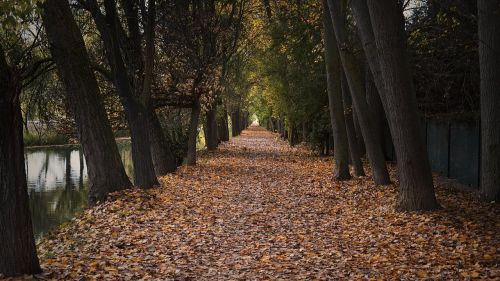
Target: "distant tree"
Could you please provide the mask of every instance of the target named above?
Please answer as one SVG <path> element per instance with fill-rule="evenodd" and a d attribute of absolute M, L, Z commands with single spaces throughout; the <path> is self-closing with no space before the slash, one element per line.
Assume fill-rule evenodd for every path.
<path fill-rule="evenodd" d="M 242 17 L 246 7 L 246 1 L 183 1 L 168 0 L 160 2 L 160 18 L 158 30 L 158 36 L 160 41 L 159 48 L 168 59 L 164 61 L 163 67 L 165 74 L 161 82 L 159 99 L 169 100 L 176 95 L 186 107 L 191 108 L 190 124 L 188 130 L 188 138 L 186 162 L 190 165 L 196 165 L 196 142 L 199 130 L 200 120 L 203 120 L 203 112 L 206 120 L 204 125 L 206 145 L 209 150 L 215 149 L 218 143 L 217 130 L 217 109 L 223 87 L 224 73 L 224 66 L 239 46 L 239 35 L 242 28 L 241 23 Z"/>

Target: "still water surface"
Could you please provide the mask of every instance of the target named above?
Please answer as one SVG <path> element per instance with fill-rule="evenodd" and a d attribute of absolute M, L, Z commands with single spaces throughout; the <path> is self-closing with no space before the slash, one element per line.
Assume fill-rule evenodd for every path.
<path fill-rule="evenodd" d="M 86 206 L 87 202 L 87 196 L 86 191 L 88 184 L 88 179 L 86 166 L 82 151 L 79 147 L 46 147 L 42 148 L 28 148 L 25 152 L 25 162 L 30 203 L 34 232 L 37 239 L 56 227 L 78 215 Z M 133 170 L 130 143 L 121 141 L 118 145 L 121 157 L 126 171 L 129 177 L 133 177 Z"/>

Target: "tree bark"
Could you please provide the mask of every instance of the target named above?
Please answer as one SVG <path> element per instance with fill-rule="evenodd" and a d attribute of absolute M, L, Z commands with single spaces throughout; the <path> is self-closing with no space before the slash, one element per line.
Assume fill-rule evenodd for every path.
<path fill-rule="evenodd" d="M 75 120 L 80 141 L 86 160 L 89 178 L 89 202 L 94 203 L 105 200 L 108 193 L 128 188 L 132 186 L 123 166 L 112 130 L 106 115 L 96 79 L 92 71 L 82 35 L 73 17 L 69 4 L 66 0 L 47 0 L 42 5 L 42 12 L 43 22 L 49 41 L 52 56 L 57 66 L 59 74 L 66 88 L 65 94 L 68 100 L 68 106 Z"/>
<path fill-rule="evenodd" d="M 368 106 L 370 111 L 371 117 L 373 121 L 374 131 L 379 141 L 382 145 L 382 149 L 386 160 L 392 152 L 392 142 L 385 137 L 388 133 L 390 136 L 390 132 L 382 103 L 376 87 L 373 80 L 373 76 L 370 69 L 368 64 L 365 71 L 365 80 L 366 98 Z M 387 151 L 390 146 L 391 151 Z"/>
<path fill-rule="evenodd" d="M 24 149 L 22 127 L 22 118 L 19 97 L 21 90 L 21 80 L 8 65 L 1 45 L 0 47 L 0 166 L 0 274 L 7 276 L 15 276 L 25 274 L 35 274 L 41 272 L 37 256 L 33 232 L 27 187 L 24 158 Z"/>
<path fill-rule="evenodd" d="M 133 167 L 134 165 L 135 184 L 140 187 L 146 189 L 159 185 L 156 175 L 151 154 L 151 142 L 149 136 L 150 127 L 148 113 L 140 102 L 134 101 L 130 101 L 126 107 L 127 117 L 131 136 Z"/>
<path fill-rule="evenodd" d="M 351 160 L 354 170 L 354 174 L 359 177 L 360 176 L 365 176 L 365 174 L 361 157 L 359 150 L 358 142 L 354 125 L 353 118 L 353 111 L 350 91 L 349 90 L 345 75 L 342 71 L 342 77 L 341 84 L 343 100 L 345 120 L 346 122 L 346 131 L 349 145 L 349 149 Z"/>
<path fill-rule="evenodd" d="M 240 127 L 240 110 L 238 109 L 231 113 L 232 134 L 233 138 L 234 137 L 238 136 L 241 131 L 239 125 Z"/>
<path fill-rule="evenodd" d="M 331 122 L 334 139 L 334 155 L 335 163 L 334 180 L 347 180 L 351 178 L 349 170 L 348 142 L 347 137 L 342 97 L 341 82 L 341 68 L 337 45 L 335 38 L 331 19 L 326 0 L 323 0 L 323 21 L 324 33 L 325 55 L 325 59 L 327 78 L 327 87 Z"/>
<path fill-rule="evenodd" d="M 378 57 L 374 34 L 369 12 L 367 4 L 367 0 L 349 0 L 348 3 L 356 22 L 356 26 L 358 30 L 363 48 L 372 76 L 373 81 L 375 84 L 379 94 L 383 106 L 385 106 L 385 102 L 383 100 L 386 91 L 382 75 L 380 71 L 379 59 Z"/>
<path fill-rule="evenodd" d="M 437 209 L 439 206 L 435 197 L 431 171 L 423 137 L 421 133 L 419 119 L 417 113 L 416 96 L 412 79 L 410 72 L 410 68 L 406 52 L 406 40 L 404 28 L 404 20 L 401 8 L 397 1 L 385 0 L 369 0 L 368 5 L 378 56 L 378 61 L 385 88 L 382 100 L 385 104 L 385 110 L 387 115 L 396 152 L 400 185 L 396 208 L 400 211 L 423 211 Z"/>
<path fill-rule="evenodd" d="M 196 145 L 198 133 L 198 128 L 199 120 L 201 109 L 201 107 L 199 99 L 196 99 L 192 108 L 191 113 L 189 128 L 188 137 L 188 142 L 187 161 L 187 165 L 196 165 L 197 157 L 197 151 Z"/>
<path fill-rule="evenodd" d="M 156 175 L 161 176 L 165 175 L 169 173 L 175 172 L 177 165 L 176 157 L 171 149 L 171 143 L 167 139 L 164 131 L 159 120 L 157 115 L 154 110 L 155 109 L 150 109 L 149 111 L 150 117 L 149 127 L 150 125 L 149 132 L 152 158 Z"/>
<path fill-rule="evenodd" d="M 353 116 L 353 121 L 355 129 L 357 141 L 357 143 L 360 153 L 361 157 L 363 157 L 366 153 L 366 149 L 364 144 L 364 140 L 361 131 L 357 111 L 354 105 L 352 106 Z"/>
<path fill-rule="evenodd" d="M 352 99 L 357 110 L 357 115 L 359 122 L 365 145 L 366 151 L 372 171 L 374 182 L 380 185 L 390 184 L 390 180 L 382 148 L 382 144 L 377 136 L 373 126 L 370 111 L 366 101 L 362 73 L 358 67 L 358 63 L 353 52 L 353 48 L 347 38 L 346 15 L 347 4 L 346 0 L 328 0 L 331 17 L 333 21 L 333 28 L 338 44 L 340 53 L 340 57 L 345 75 L 348 83 Z"/>
<path fill-rule="evenodd" d="M 207 150 L 214 150 L 216 149 L 218 144 L 217 127 L 216 112 L 217 108 L 215 102 L 210 109 L 206 112 L 206 132 L 205 139 L 207 147 Z"/>
<path fill-rule="evenodd" d="M 479 47 L 480 75 L 480 83 L 481 129 L 481 185 L 480 189 L 482 199 L 488 202 L 493 201 L 500 202 L 500 93 L 500 71 L 499 67 L 500 63 L 500 1 L 496 0 L 478 0 L 478 25 Z"/>

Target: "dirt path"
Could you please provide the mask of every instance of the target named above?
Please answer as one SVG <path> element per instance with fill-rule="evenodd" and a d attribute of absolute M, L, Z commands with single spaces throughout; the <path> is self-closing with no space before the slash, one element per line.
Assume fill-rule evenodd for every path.
<path fill-rule="evenodd" d="M 498 266 L 500 242 L 498 232 L 500 212 L 496 206 L 476 202 L 469 195 L 443 190 L 437 193 L 444 210 L 428 214 L 398 214 L 393 211 L 395 190 L 393 186 L 377 187 L 365 177 L 339 184 L 332 182 L 332 159 L 315 157 L 304 148 L 291 148 L 273 134 L 258 127 L 252 127 L 240 136 L 223 145 L 215 152 L 204 153 L 196 167 L 182 167 L 176 174 L 162 178 L 162 187 L 148 191 L 133 190 L 114 195 L 112 200 L 90 210 L 41 242 L 39 249 L 45 271 L 43 278 L 134 280 L 143 279 L 179 280 L 262 279 L 332 279 L 397 278 L 410 279 L 432 277 L 451 279 L 480 276 L 486 278 L 500 278 Z"/>

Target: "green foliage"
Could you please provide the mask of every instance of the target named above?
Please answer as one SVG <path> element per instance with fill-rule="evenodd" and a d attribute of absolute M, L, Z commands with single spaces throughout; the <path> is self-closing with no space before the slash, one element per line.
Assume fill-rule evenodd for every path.
<path fill-rule="evenodd" d="M 249 108 L 251 114 L 255 114 L 263 125 L 267 125 L 273 120 L 280 119 L 286 122 L 287 130 L 298 131 L 303 130 L 303 123 L 309 132 L 315 127 L 314 134 L 309 135 L 313 143 L 321 143 L 330 130 L 327 107 L 328 103 L 323 54 L 323 47 L 321 37 L 321 3 L 310 2 L 292 1 L 290 2 L 278 2 L 272 6 L 273 18 L 268 20 L 256 19 L 262 22 L 255 25 L 264 27 L 259 32 L 263 34 L 262 44 L 256 45 L 251 51 L 248 60 L 251 66 L 249 77 L 257 81 L 256 85 L 252 86 L 249 97 Z M 323 119 L 327 120 L 325 127 L 322 121 Z"/>
<path fill-rule="evenodd" d="M 19 25 L 34 12 L 36 12 L 36 4 L 43 1 L 37 0 L 2 0 L 0 3 L 0 22 L 3 30 L 10 30 L 10 31 L 18 29 Z"/>

